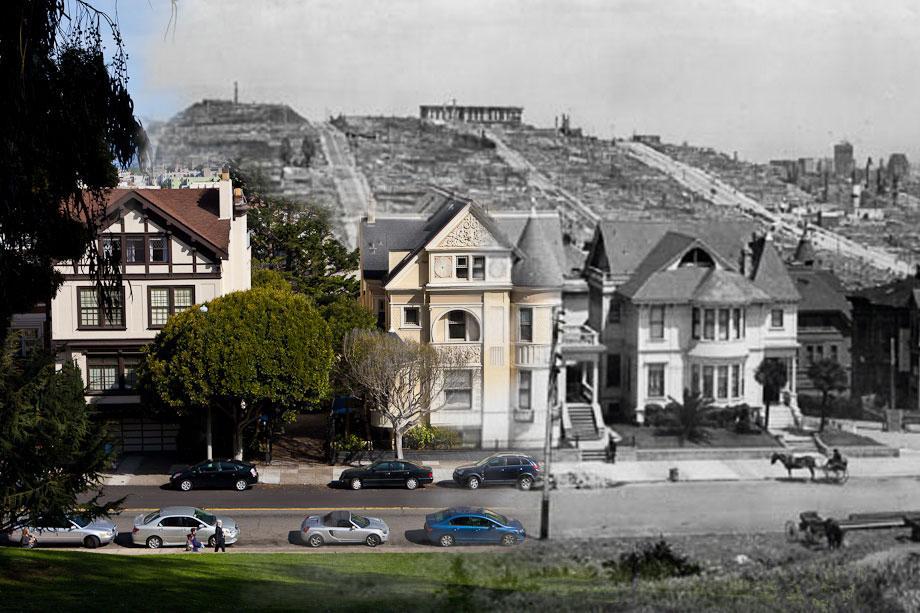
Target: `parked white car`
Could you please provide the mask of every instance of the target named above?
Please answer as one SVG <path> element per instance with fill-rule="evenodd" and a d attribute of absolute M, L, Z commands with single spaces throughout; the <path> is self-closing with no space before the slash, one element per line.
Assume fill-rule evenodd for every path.
<path fill-rule="evenodd" d="M 88 548 L 94 548 L 111 543 L 116 537 L 118 533 L 115 524 L 107 519 L 100 519 L 92 520 L 83 516 L 72 516 L 60 525 L 49 525 L 27 528 L 36 537 L 38 545 L 70 544 L 75 545 L 80 544 Z"/>

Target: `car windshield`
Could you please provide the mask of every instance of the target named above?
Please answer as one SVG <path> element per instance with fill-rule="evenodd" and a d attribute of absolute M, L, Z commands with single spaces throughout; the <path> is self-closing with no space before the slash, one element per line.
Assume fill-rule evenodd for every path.
<path fill-rule="evenodd" d="M 506 517 L 489 510 L 485 510 L 483 513 L 484 516 L 503 525 L 508 525 L 508 520 Z"/>
<path fill-rule="evenodd" d="M 143 524 L 148 524 L 160 517 L 159 511 L 158 511 L 150 513 L 143 518 Z"/>
<path fill-rule="evenodd" d="M 194 513 L 195 518 L 201 521 L 206 524 L 210 525 L 214 525 L 216 522 L 216 517 L 200 509 L 196 509 Z"/>
<path fill-rule="evenodd" d="M 90 518 L 80 515 L 70 517 L 70 520 L 74 523 L 80 528 L 83 528 L 90 524 L 91 522 Z"/>
<path fill-rule="evenodd" d="M 370 523 L 369 519 L 365 517 L 353 514 L 352 513 L 351 519 L 358 527 L 363 528 L 367 528 Z"/>

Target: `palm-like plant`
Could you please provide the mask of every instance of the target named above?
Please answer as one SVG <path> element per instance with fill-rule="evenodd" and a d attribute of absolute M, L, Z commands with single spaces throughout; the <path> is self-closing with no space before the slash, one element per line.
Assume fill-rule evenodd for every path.
<path fill-rule="evenodd" d="M 681 446 L 685 441 L 696 442 L 707 442 L 710 437 L 709 433 L 705 428 L 708 422 L 709 415 L 714 409 L 711 398 L 704 397 L 698 392 L 692 392 L 685 388 L 683 392 L 683 403 L 669 396 L 670 402 L 665 408 L 665 418 L 669 429 L 677 433 Z"/>
<path fill-rule="evenodd" d="M 778 397 L 780 391 L 786 386 L 788 379 L 786 367 L 782 362 L 776 359 L 766 358 L 760 364 L 755 373 L 755 379 L 764 388 L 765 406 L 765 410 L 764 429 L 766 430 L 769 426 L 770 406 Z"/>
<path fill-rule="evenodd" d="M 810 364 L 807 374 L 814 386 L 822 393 L 821 416 L 819 431 L 823 432 L 826 421 L 827 406 L 830 393 L 842 391 L 848 388 L 847 375 L 845 369 L 835 360 L 826 358 Z"/>

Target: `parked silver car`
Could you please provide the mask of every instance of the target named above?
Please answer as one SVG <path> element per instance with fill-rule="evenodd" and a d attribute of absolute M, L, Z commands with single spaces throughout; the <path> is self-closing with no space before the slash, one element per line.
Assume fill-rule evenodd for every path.
<path fill-rule="evenodd" d="M 38 545 L 73 544 L 81 544 L 88 548 L 94 548 L 108 544 L 114 540 L 118 533 L 114 523 L 104 518 L 95 520 L 82 516 L 72 516 L 60 525 L 50 525 L 35 527 L 28 527 L 29 531 L 36 537 Z"/>
<path fill-rule="evenodd" d="M 216 522 L 221 519 L 226 544 L 231 545 L 238 541 L 240 531 L 235 521 L 225 516 L 217 516 L 195 507 L 177 506 L 163 508 L 145 515 L 140 515 L 135 518 L 131 536 L 132 543 L 154 549 L 164 546 L 185 546 L 186 537 L 192 527 L 196 528 L 198 540 L 207 543 L 209 547 L 213 547 Z"/>
<path fill-rule="evenodd" d="M 325 544 L 363 544 L 373 547 L 388 541 L 389 529 L 385 522 L 377 518 L 360 516 L 349 511 L 333 511 L 323 515 L 315 515 L 306 517 L 302 522 L 301 531 L 301 536 L 304 542 L 312 547 L 319 547 Z"/>

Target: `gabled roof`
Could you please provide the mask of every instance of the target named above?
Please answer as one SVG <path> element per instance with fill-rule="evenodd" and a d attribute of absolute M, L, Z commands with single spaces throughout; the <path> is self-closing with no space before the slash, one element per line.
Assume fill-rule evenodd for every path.
<path fill-rule="evenodd" d="M 711 269 L 709 273 L 693 294 L 692 301 L 697 304 L 748 304 L 769 302 L 771 297 L 742 274 L 734 271 L 726 270 Z"/>
<path fill-rule="evenodd" d="M 230 220 L 220 220 L 219 215 L 219 190 L 214 188 L 186 189 L 128 189 L 116 188 L 106 192 L 106 209 L 109 214 L 133 198 L 143 207 L 150 208 L 159 213 L 167 220 L 177 225 L 192 237 L 200 239 L 219 254 L 226 256 L 229 250 Z"/>
<path fill-rule="evenodd" d="M 883 306 L 897 308 L 903 308 L 908 306 L 908 301 L 913 295 L 914 289 L 920 289 L 920 278 L 912 276 L 893 281 L 879 286 L 864 289 L 854 293 L 850 296 L 851 300 L 859 300 L 866 301 L 876 306 Z"/>
<path fill-rule="evenodd" d="M 517 245 L 521 256 L 512 268 L 512 283 L 517 286 L 528 287 L 557 287 L 563 284 L 563 274 L 562 263 L 549 247 L 549 242 L 543 231 L 543 227 L 536 216 L 532 216 L 528 220 Z"/>
<path fill-rule="evenodd" d="M 742 221 L 694 222 L 604 221 L 599 223 L 594 242 L 600 244 L 591 247 L 603 248 L 604 254 L 592 253 L 594 257 L 604 256 L 610 273 L 616 275 L 632 275 L 638 266 L 667 233 L 675 232 L 701 240 L 714 252 L 733 265 L 740 262 L 742 249 L 746 243 L 758 227 L 756 223 Z"/>
<path fill-rule="evenodd" d="M 794 281 L 798 292 L 802 299 L 798 306 L 798 313 L 815 312 L 841 312 L 849 319 L 852 306 L 846 298 L 846 291 L 842 284 L 832 271 L 824 269 L 819 269 L 808 266 L 791 266 L 788 271 Z"/>
<path fill-rule="evenodd" d="M 752 243 L 753 268 L 754 272 L 753 279 L 755 284 L 776 300 L 785 301 L 797 301 L 801 299 L 783 261 L 776 250 L 773 241 L 761 236 Z"/>

